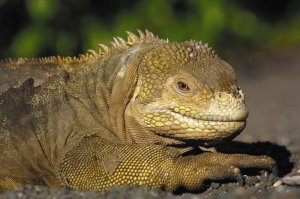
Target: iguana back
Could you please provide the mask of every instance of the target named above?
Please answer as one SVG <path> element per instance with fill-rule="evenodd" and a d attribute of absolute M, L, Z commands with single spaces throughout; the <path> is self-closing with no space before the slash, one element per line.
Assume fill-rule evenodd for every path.
<path fill-rule="evenodd" d="M 20 59 L 1 63 L 0 70 L 1 87 L 0 104 L 0 117 L 2 121 L 0 125 L 0 149 L 1 153 L 0 160 L 1 169 L 0 174 L 0 179 L 4 179 L 4 183 L 0 183 L 0 190 L 10 186 L 21 186 L 16 184 L 45 184 L 51 186 L 60 186 L 56 176 L 57 164 L 64 155 L 65 152 L 77 145 L 81 137 L 85 135 L 101 132 L 101 136 L 109 140 L 115 137 L 109 124 L 108 111 L 110 96 L 108 84 L 97 84 L 97 75 L 102 73 L 93 69 L 97 67 L 90 60 L 85 56 L 73 59 L 65 58 L 27 59 Z M 97 96 L 95 90 L 102 92 Z M 109 79 L 102 79 L 108 83 Z M 102 61 L 97 64 L 101 65 Z"/>

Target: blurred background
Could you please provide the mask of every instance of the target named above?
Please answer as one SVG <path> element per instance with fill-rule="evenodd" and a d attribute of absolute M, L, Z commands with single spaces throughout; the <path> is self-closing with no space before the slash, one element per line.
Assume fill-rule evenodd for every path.
<path fill-rule="evenodd" d="M 125 31 L 129 30 L 133 32 L 137 29 L 148 29 L 163 38 L 168 38 L 174 41 L 181 41 L 189 39 L 202 40 L 208 43 L 220 52 L 254 48 L 267 49 L 275 49 L 289 48 L 300 44 L 300 1 L 294 0 L 189 0 L 113 0 L 106 1 L 92 0 L 77 1 L 68 0 L 0 0 L 0 58 L 9 57 L 31 57 L 55 55 L 74 55 L 84 52 L 88 49 L 97 49 L 100 42 L 108 44 L 113 36 L 126 36 Z"/>
<path fill-rule="evenodd" d="M 293 151 L 297 151 L 300 161 L 300 123 L 299 119 L 300 107 L 300 13 L 300 0 L 138 0 L 86 0 L 82 1 L 66 0 L 0 0 L 0 59 L 10 57 L 37 57 L 55 55 L 73 56 L 84 52 L 88 49 L 98 49 L 98 43 L 109 44 L 113 36 L 127 37 L 125 31 L 136 32 L 136 29 L 148 29 L 163 38 L 168 38 L 173 41 L 196 40 L 202 40 L 217 50 L 218 54 L 234 66 L 238 74 L 240 84 L 247 94 L 247 104 L 250 110 L 250 114 L 247 128 L 237 139 L 249 142 L 260 140 L 265 141 L 272 141 L 287 146 Z"/>

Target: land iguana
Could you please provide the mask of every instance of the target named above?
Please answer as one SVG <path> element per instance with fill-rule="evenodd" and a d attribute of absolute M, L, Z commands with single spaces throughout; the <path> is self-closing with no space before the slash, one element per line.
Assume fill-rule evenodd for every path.
<path fill-rule="evenodd" d="M 128 41 L 115 37 L 111 47 L 100 44 L 99 52 L 91 50 L 86 54 L 74 58 L 66 57 L 51 57 L 35 59 L 23 58 L 1 61 L 0 69 L 0 191 L 22 187 L 26 184 L 46 185 L 55 188 L 66 187 L 71 189 L 92 190 L 105 190 L 112 186 L 133 185 L 144 185 L 150 188 L 162 188 L 167 191 L 173 191 L 181 187 L 190 190 L 197 190 L 207 181 L 235 179 L 242 183 L 241 168 L 253 168 L 271 170 L 275 167 L 275 161 L 267 156 L 252 156 L 244 154 L 226 154 L 206 149 L 218 143 L 232 140 L 244 129 L 248 112 L 244 102 L 244 92 L 238 87 L 235 73 L 231 66 L 216 55 L 214 51 L 205 44 L 196 41 L 176 42 L 161 39 L 147 30 L 138 34 L 128 32 Z M 197 147 L 203 149 L 200 154 L 183 155 L 189 150 Z"/>

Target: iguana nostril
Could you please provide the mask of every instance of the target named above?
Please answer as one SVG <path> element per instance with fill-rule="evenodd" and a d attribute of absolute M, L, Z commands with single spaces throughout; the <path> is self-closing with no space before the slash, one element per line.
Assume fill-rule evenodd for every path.
<path fill-rule="evenodd" d="M 231 97 L 230 94 L 225 93 L 227 92 L 218 92 L 216 95 L 216 99 L 219 101 L 224 102 L 229 101 Z"/>

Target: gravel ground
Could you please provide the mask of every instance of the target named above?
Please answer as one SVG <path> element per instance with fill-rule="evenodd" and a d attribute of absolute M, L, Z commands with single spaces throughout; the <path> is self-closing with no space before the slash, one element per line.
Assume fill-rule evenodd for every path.
<path fill-rule="evenodd" d="M 209 198 L 254 198 L 270 198 L 274 199 L 283 198 L 300 198 L 300 119 L 300 105 L 299 101 L 300 95 L 300 48 L 284 50 L 280 52 L 258 52 L 236 56 L 230 56 L 228 61 L 234 65 L 238 73 L 240 86 L 245 90 L 250 114 L 247 127 L 241 135 L 234 142 L 229 145 L 223 145 L 218 148 L 222 151 L 229 151 L 242 152 L 250 154 L 266 154 L 271 156 L 277 161 L 279 169 L 279 177 L 274 179 L 273 184 L 268 185 L 268 172 L 264 171 L 244 171 L 245 185 L 240 187 L 236 182 L 213 183 L 208 185 L 206 189 L 198 193 L 179 193 L 176 195 L 158 190 L 149 190 L 144 187 L 128 187 L 118 188 L 114 187 L 105 193 L 93 192 L 86 192 L 62 190 L 55 190 L 45 187 L 29 185 L 19 190 L 9 191 L 0 195 L 0 198 L 116 198 L 120 199 L 131 198 L 182 198 L 186 199 Z M 238 57 L 233 60 L 232 57 Z"/>

